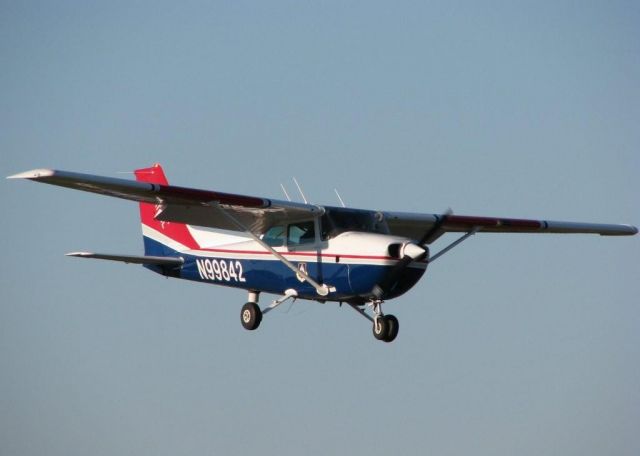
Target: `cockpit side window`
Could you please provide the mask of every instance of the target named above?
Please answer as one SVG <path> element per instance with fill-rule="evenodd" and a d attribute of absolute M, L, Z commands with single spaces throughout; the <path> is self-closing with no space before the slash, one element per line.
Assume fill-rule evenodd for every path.
<path fill-rule="evenodd" d="M 285 226 L 274 226 L 269 229 L 264 235 L 262 239 L 266 244 L 272 247 L 280 247 L 284 245 L 285 237 Z"/>
<path fill-rule="evenodd" d="M 385 223 L 382 220 L 378 220 L 375 214 L 371 211 L 360 210 L 330 207 L 330 208 L 325 207 L 325 213 L 321 219 L 321 238 L 324 240 L 335 237 L 341 233 L 349 231 L 375 233 L 388 234 L 388 230 Z"/>
<path fill-rule="evenodd" d="M 313 243 L 315 242 L 315 236 L 314 221 L 305 221 L 307 222 L 302 222 L 291 224 L 288 227 L 287 244 L 293 246 L 304 244 Z"/>

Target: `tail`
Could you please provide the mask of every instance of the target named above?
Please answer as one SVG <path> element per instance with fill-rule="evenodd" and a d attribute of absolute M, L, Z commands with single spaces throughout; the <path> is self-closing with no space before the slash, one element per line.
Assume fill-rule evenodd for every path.
<path fill-rule="evenodd" d="M 140 203 L 140 213 L 144 243 L 145 255 L 151 255 L 164 256 L 171 255 L 176 251 L 180 251 L 200 248 L 189 230 L 188 225 L 179 223 L 159 221 L 154 218 L 160 206 L 147 203 Z M 163 185 L 168 186 L 168 181 L 160 164 L 155 163 L 152 167 L 135 170 L 136 181 Z"/>

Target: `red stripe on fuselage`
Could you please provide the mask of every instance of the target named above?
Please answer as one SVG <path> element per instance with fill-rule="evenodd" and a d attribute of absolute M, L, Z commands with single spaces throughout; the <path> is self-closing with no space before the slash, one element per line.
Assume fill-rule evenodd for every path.
<path fill-rule="evenodd" d="M 335 253 L 329 254 L 320 254 L 313 252 L 294 252 L 278 251 L 278 253 L 284 256 L 296 256 L 317 257 L 328 258 L 332 257 L 356 259 L 388 260 L 398 261 L 398 258 L 383 256 L 360 255 Z M 196 250 L 211 252 L 234 254 L 265 255 L 272 255 L 272 253 L 268 251 L 244 250 L 209 248 L 201 248 Z"/>

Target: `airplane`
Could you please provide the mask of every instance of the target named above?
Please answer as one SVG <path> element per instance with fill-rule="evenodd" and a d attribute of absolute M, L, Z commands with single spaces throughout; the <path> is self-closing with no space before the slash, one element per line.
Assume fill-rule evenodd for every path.
<path fill-rule="evenodd" d="M 584 223 L 454 215 L 450 210 L 440 214 L 428 214 L 368 210 L 310 204 L 301 192 L 304 203 L 292 202 L 285 190 L 287 201 L 169 185 L 162 166 L 154 165 L 134 171 L 136 181 L 50 169 L 37 169 L 9 176 L 8 179 L 25 179 L 139 202 L 145 255 L 110 254 L 87 252 L 70 252 L 68 256 L 139 264 L 164 276 L 242 289 L 248 291 L 248 299 L 241 309 L 241 325 L 249 331 L 260 327 L 263 316 L 286 301 L 300 299 L 347 304 L 371 322 L 374 338 L 386 342 L 392 342 L 398 335 L 399 323 L 394 315 L 382 313 L 383 302 L 399 297 L 417 284 L 430 264 L 469 237 L 478 233 L 588 233 L 609 236 L 636 235 L 639 229 L 632 225 Z M 432 256 L 429 246 L 447 232 L 463 235 Z M 258 305 L 261 292 L 280 296 L 262 310 Z"/>

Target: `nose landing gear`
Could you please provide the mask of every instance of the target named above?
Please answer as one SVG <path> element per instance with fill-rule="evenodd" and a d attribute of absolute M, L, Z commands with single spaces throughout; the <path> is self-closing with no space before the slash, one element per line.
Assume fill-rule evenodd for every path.
<path fill-rule="evenodd" d="M 372 330 L 374 337 L 377 339 L 388 343 L 393 341 L 397 337 L 399 329 L 399 323 L 397 318 L 390 314 L 384 315 L 381 309 L 382 301 L 378 300 L 374 300 L 366 305 L 371 307 L 374 314 L 373 318 L 365 312 L 364 309 L 355 304 L 349 303 L 349 306 L 366 318 L 371 321 L 373 325 Z"/>
<path fill-rule="evenodd" d="M 394 315 L 389 314 L 387 315 L 381 315 L 374 319 L 373 328 L 373 335 L 377 340 L 381 340 L 385 342 L 391 342 L 397 337 L 399 328 L 399 323 L 397 319 Z"/>

